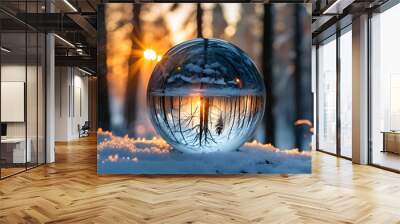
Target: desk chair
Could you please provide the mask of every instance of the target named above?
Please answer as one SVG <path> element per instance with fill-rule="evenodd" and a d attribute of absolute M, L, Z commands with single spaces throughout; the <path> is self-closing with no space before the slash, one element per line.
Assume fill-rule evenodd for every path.
<path fill-rule="evenodd" d="M 89 121 L 85 121 L 85 122 L 82 126 L 78 125 L 79 138 L 84 137 L 90 136 L 89 135 L 90 125 Z"/>

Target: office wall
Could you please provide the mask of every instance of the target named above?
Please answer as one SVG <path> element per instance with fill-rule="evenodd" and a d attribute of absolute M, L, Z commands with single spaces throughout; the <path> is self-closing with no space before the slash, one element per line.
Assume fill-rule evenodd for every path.
<path fill-rule="evenodd" d="M 89 114 L 88 109 L 88 78 L 81 72 L 78 69 L 70 67 L 56 67 L 55 76 L 55 87 L 55 127 L 56 131 L 55 136 L 55 141 L 67 141 L 79 138 L 78 125 L 83 125 L 85 121 L 88 121 Z"/>
<path fill-rule="evenodd" d="M 1 67 L 1 82 L 24 82 L 26 86 L 25 105 L 22 112 L 26 114 L 26 120 L 23 122 L 5 122 L 7 125 L 7 138 L 28 138 L 27 145 L 31 151 L 27 154 L 31 156 L 28 161 L 27 167 L 35 166 L 35 164 L 44 163 L 44 133 L 45 135 L 44 128 L 44 79 L 41 66 L 29 64 L 27 65 L 19 63 L 4 63 Z M 9 108 L 0 108 L 3 110 L 9 110 Z"/>
<path fill-rule="evenodd" d="M 13 64 L 6 64 L 1 66 L 1 81 L 8 82 L 12 81 L 25 82 L 27 83 L 27 100 L 27 107 L 29 111 L 36 111 L 37 107 L 41 108 L 44 102 L 40 100 L 40 101 L 37 100 L 37 96 L 36 89 L 37 82 L 36 77 L 34 77 L 30 74 L 36 74 L 36 66 L 27 66 L 27 82 L 25 80 L 26 70 L 25 65 Z M 12 122 L 7 124 L 7 137 L 25 137 L 25 123 L 21 122 Z M 36 112 L 34 113 L 27 113 L 28 133 L 36 133 L 36 124 L 37 116 Z M 30 123 L 35 122 L 35 125 Z"/>
<path fill-rule="evenodd" d="M 88 121 L 88 78 L 83 76 L 84 74 L 80 72 L 75 69 L 74 73 L 73 88 L 71 88 L 73 96 L 73 102 L 72 115 L 71 127 L 72 126 L 71 132 L 72 138 L 77 138 L 79 135 L 78 129 L 78 125 L 83 125 L 85 121 Z"/>

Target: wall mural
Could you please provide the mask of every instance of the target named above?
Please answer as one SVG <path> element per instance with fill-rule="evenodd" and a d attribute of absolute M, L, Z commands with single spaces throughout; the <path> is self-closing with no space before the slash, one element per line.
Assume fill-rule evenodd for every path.
<path fill-rule="evenodd" d="M 313 133 L 313 100 L 311 86 L 311 4 L 216 3 L 107 3 L 99 6 L 98 31 L 98 72 L 99 129 L 97 136 L 97 169 L 99 174 L 218 174 L 311 173 L 311 137 Z"/>

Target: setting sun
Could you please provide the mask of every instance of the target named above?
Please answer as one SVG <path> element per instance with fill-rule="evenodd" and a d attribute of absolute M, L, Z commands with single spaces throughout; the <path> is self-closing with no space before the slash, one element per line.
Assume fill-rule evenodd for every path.
<path fill-rule="evenodd" d="M 155 51 L 156 50 L 150 49 L 146 49 L 143 53 L 145 59 L 148 60 L 152 60 L 150 61 L 157 60 L 157 55 Z"/>

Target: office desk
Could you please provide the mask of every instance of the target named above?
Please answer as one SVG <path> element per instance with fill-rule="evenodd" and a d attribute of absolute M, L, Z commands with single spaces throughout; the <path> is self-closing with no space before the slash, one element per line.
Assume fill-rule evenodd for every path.
<path fill-rule="evenodd" d="M 382 132 L 383 134 L 383 152 L 390 152 L 398 154 L 400 154 L 400 132 L 396 131 L 397 132 L 388 131 L 386 132 Z"/>
<path fill-rule="evenodd" d="M 25 138 L 4 138 L 6 139 L 1 139 L 1 156 L 6 162 L 7 163 L 12 163 L 17 164 L 22 163 L 31 162 L 31 139 L 28 138 L 25 143 Z M 26 142 L 28 143 L 25 152 L 25 148 Z"/>

